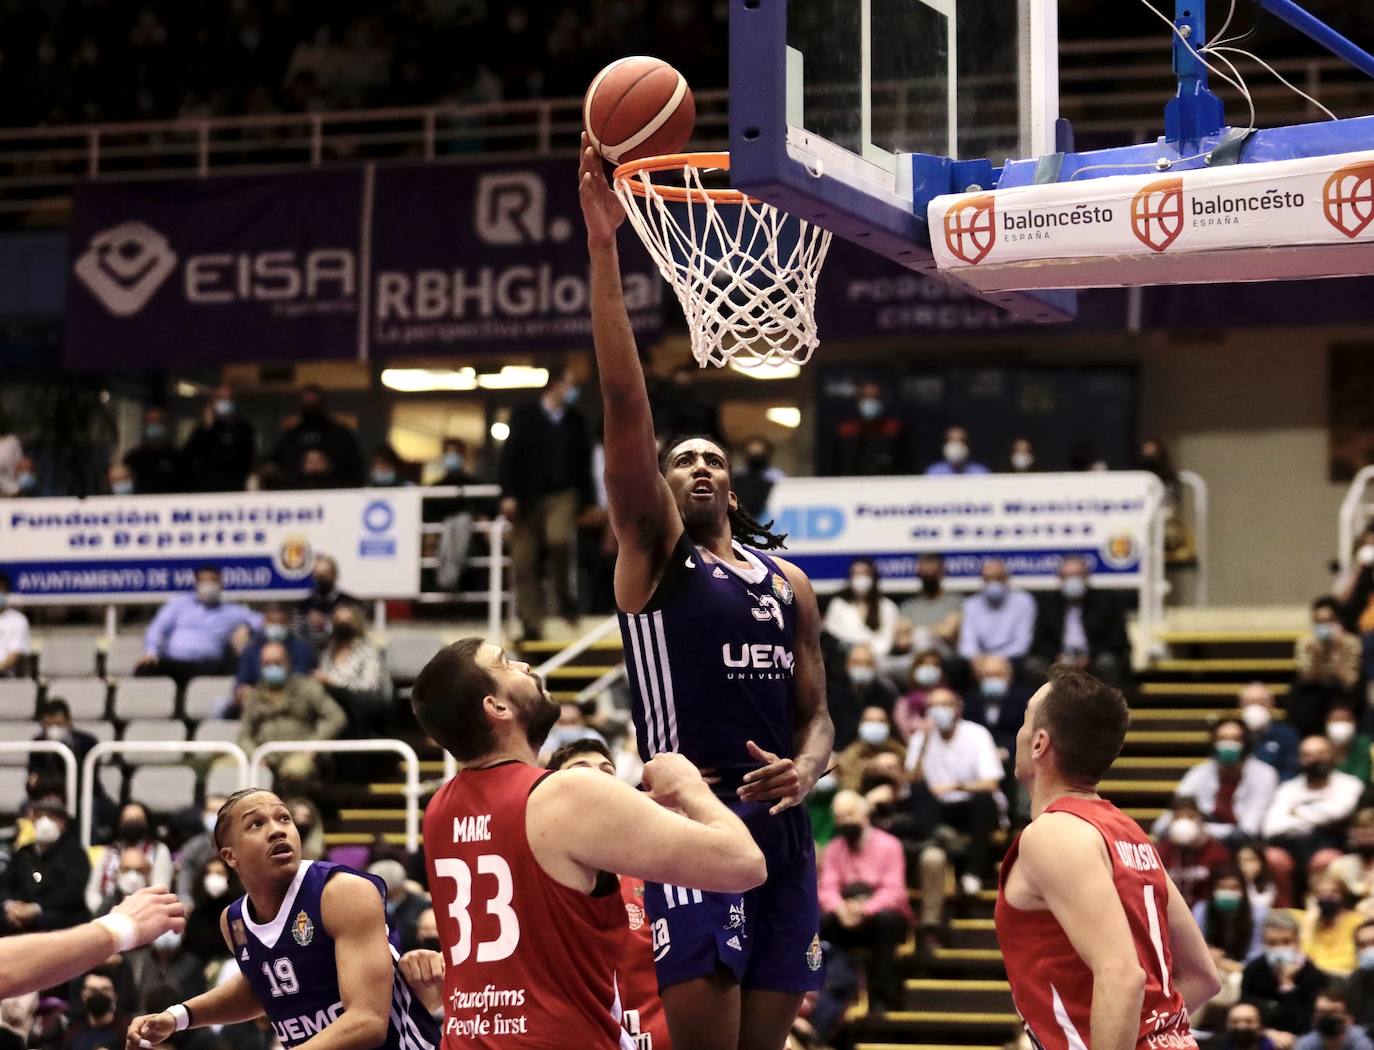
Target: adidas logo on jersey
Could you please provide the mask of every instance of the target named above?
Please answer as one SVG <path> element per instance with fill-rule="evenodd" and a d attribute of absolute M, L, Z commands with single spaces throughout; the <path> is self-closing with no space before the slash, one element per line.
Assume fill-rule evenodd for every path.
<path fill-rule="evenodd" d="M 733 936 L 726 941 L 726 946 L 738 951 L 742 951 L 742 946 L 738 936 Z"/>
<path fill-rule="evenodd" d="M 720 566 L 716 566 L 713 570 L 712 577 L 718 579 L 729 579 L 729 574 L 723 570 Z"/>
<path fill-rule="evenodd" d="M 249 961 L 249 951 L 245 947 L 240 954 L 240 961 L 245 962 L 245 963 Z"/>

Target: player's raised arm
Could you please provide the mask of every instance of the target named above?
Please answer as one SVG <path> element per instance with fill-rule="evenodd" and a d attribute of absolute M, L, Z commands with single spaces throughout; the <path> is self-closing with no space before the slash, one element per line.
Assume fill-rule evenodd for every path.
<path fill-rule="evenodd" d="M 556 774 L 531 794 L 526 825 L 535 855 L 551 876 L 571 884 L 571 873 L 613 872 L 659 882 L 718 892 L 744 892 L 762 883 L 767 876 L 765 858 L 742 821 L 716 798 L 692 763 L 677 753 L 663 753 L 652 759 L 643 772 L 647 795 L 601 773 L 577 768 Z M 566 829 L 576 824 L 578 835 L 569 836 Z"/>
<path fill-rule="evenodd" d="M 1092 974 L 1091 1050 L 1135 1050 L 1147 977 L 1139 962 L 1134 939 L 1113 879 L 1111 863 L 1102 835 L 1089 824 L 1069 814 L 1047 813 L 1033 821 L 1022 834 L 1017 864 L 1031 891 L 1042 898 Z"/>
<path fill-rule="evenodd" d="M 1190 1014 L 1218 994 L 1221 986 L 1213 955 L 1189 907 L 1172 880 L 1166 874 L 1169 894 L 1168 907 L 1168 924 L 1172 961 L 1171 972 L 1175 986 L 1182 995 Z"/>
<path fill-rule="evenodd" d="M 605 479 L 611 524 L 620 548 L 615 581 L 617 601 L 626 612 L 637 612 L 649 599 L 661 570 L 683 530 L 680 514 L 658 467 L 653 420 L 646 383 L 625 304 L 615 233 L 625 217 L 624 209 L 605 178 L 602 162 L 584 135 L 579 177 L 580 200 L 586 225 L 590 263 L 590 293 L 593 336 L 603 402 L 604 421 Z"/>

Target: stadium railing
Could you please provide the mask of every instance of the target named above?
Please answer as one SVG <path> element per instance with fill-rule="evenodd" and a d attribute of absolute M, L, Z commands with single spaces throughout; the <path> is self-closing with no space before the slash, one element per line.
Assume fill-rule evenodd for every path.
<path fill-rule="evenodd" d="M 1195 472 L 1181 469 L 1177 475 L 1188 496 L 1185 517 L 1192 530 L 1196 569 L 1196 579 L 1191 604 L 1197 607 L 1208 607 L 1210 563 L 1208 556 L 1209 504 L 1209 492 L 1205 480 Z"/>
<path fill-rule="evenodd" d="M 1374 521 L 1374 471 L 1374 466 L 1365 466 L 1357 472 L 1342 502 L 1338 522 L 1338 562 L 1342 570 L 1347 569 L 1354 556 L 1354 543 L 1359 534 Z"/>
<path fill-rule="evenodd" d="M 37 740 L 25 741 L 0 741 L 0 754 L 19 753 L 29 754 L 36 752 L 59 754 L 66 768 L 65 789 L 67 810 L 70 815 L 77 811 L 77 763 L 74 753 L 70 747 L 58 741 Z"/>
<path fill-rule="evenodd" d="M 413 853 L 419 849 L 420 819 L 420 797 L 419 762 L 417 754 L 410 745 L 399 739 L 373 739 L 345 740 L 275 741 L 262 744 L 252 752 L 247 775 L 251 784 L 270 784 L 270 776 L 265 760 L 269 755 L 288 753 L 362 753 L 391 752 L 401 755 L 405 768 L 404 793 L 405 797 L 407 850 Z"/>
<path fill-rule="evenodd" d="M 144 180 L 228 173 L 259 173 L 371 160 L 449 161 L 482 154 L 535 155 L 575 149 L 581 125 L 581 97 L 480 104 L 188 119 L 118 124 L 53 126 L 0 130 L 0 212 L 65 211 L 75 183 L 97 177 Z M 1161 92 L 1159 57 L 1166 45 L 1158 36 L 1060 43 L 1061 114 L 1071 119 L 1081 144 L 1147 140 L 1159 132 Z M 1273 59 L 1272 67 L 1307 93 L 1338 109 L 1368 113 L 1374 91 L 1347 63 L 1331 58 Z M 1264 124 L 1293 124 L 1320 117 L 1317 109 L 1281 84 L 1260 73 L 1249 77 L 1249 86 Z M 875 83 L 874 118 L 897 127 L 917 119 L 930 87 L 918 81 Z M 984 81 L 981 124 L 990 137 L 1014 141 L 1017 121 L 1014 86 Z M 697 91 L 697 148 L 723 147 L 728 129 L 728 99 L 723 89 Z M 844 108 L 846 87 L 808 91 L 807 112 L 822 120 L 831 95 Z M 1239 97 L 1224 85 L 1214 86 L 1230 104 L 1239 105 Z"/>

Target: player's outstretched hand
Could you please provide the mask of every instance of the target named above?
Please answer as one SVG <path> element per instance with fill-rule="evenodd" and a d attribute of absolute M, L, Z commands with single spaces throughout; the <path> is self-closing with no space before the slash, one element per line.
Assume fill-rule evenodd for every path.
<path fill-rule="evenodd" d="M 759 768 L 745 775 L 742 784 L 737 793 L 740 800 L 754 802 L 777 801 L 770 811 L 770 815 L 775 815 L 802 802 L 809 785 L 805 785 L 800 771 L 793 759 L 781 759 L 776 755 L 761 748 L 751 739 L 746 746 L 751 756 L 763 765 Z"/>
<path fill-rule="evenodd" d="M 165 886 L 153 886 L 142 889 L 127 897 L 112 910 L 133 920 L 137 929 L 139 946 L 148 944 L 167 931 L 183 932 L 186 924 L 185 908 L 180 899 Z"/>
<path fill-rule="evenodd" d="M 162 1012 L 156 1014 L 142 1015 L 135 1018 L 130 1025 L 126 1037 L 126 1050 L 143 1050 L 162 1043 L 175 1032 L 175 1019 L 170 1013 Z"/>
<path fill-rule="evenodd" d="M 428 987 L 442 986 L 444 978 L 444 961 L 442 953 L 426 949 L 415 949 L 401 956 L 399 964 L 402 975 L 412 990 L 418 992 Z"/>
<path fill-rule="evenodd" d="M 603 160 L 591 144 L 587 133 L 583 132 L 581 138 L 582 149 L 579 172 L 579 195 L 589 242 L 593 245 L 606 246 L 614 243 L 617 229 L 625 219 L 625 211 L 604 173 Z"/>
<path fill-rule="evenodd" d="M 700 772 L 691 761 L 678 753 L 664 752 L 653 757 L 644 767 L 642 783 L 653 800 L 668 809 L 681 810 L 681 798 L 692 790 L 705 787 L 705 782 Z"/>

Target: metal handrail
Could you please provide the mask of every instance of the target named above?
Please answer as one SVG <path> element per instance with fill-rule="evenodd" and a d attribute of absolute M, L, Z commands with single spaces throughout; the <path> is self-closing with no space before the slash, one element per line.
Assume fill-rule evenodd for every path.
<path fill-rule="evenodd" d="M 96 763 L 105 756 L 137 752 L 148 752 L 174 754 L 217 754 L 232 757 L 239 770 L 240 788 L 248 786 L 248 759 L 242 749 L 235 744 L 222 741 L 145 741 L 123 740 L 97 743 L 85 757 L 82 764 L 81 815 L 81 832 L 83 845 L 90 847 L 92 843 L 94 781 Z"/>
<path fill-rule="evenodd" d="M 1211 569 L 1208 544 L 1209 514 L 1209 493 L 1206 481 L 1194 471 L 1181 470 L 1176 473 L 1178 478 L 1191 494 L 1193 535 L 1195 559 L 1197 565 L 1193 604 L 1198 607 L 1208 607 L 1210 573 Z"/>
<path fill-rule="evenodd" d="M 1342 501 L 1338 522 L 1338 563 L 1343 571 L 1348 569 L 1354 554 L 1353 545 L 1356 536 L 1374 516 L 1374 500 L 1366 502 L 1364 498 L 1374 476 L 1374 466 L 1366 466 L 1358 471 Z"/>
<path fill-rule="evenodd" d="M 70 747 L 58 741 L 40 740 L 28 741 L 0 741 L 0 753 L 30 753 L 35 752 L 56 753 L 61 756 L 66 768 L 65 792 L 68 814 L 73 817 L 77 811 L 77 765 L 74 753 Z"/>
<path fill-rule="evenodd" d="M 603 638 L 618 629 L 618 617 L 613 615 L 608 617 L 573 643 L 533 669 L 536 674 L 545 675 L 566 665 L 581 655 Z"/>
<path fill-rule="evenodd" d="M 248 777 L 252 783 L 267 783 L 262 779 L 267 769 L 264 759 L 267 755 L 281 753 L 393 752 L 402 756 L 405 766 L 406 830 L 408 852 L 415 852 L 419 847 L 419 798 L 420 794 L 419 761 L 415 751 L 410 745 L 400 740 L 375 738 L 358 740 L 325 740 L 271 741 L 258 746 L 252 753 L 249 763 Z"/>

